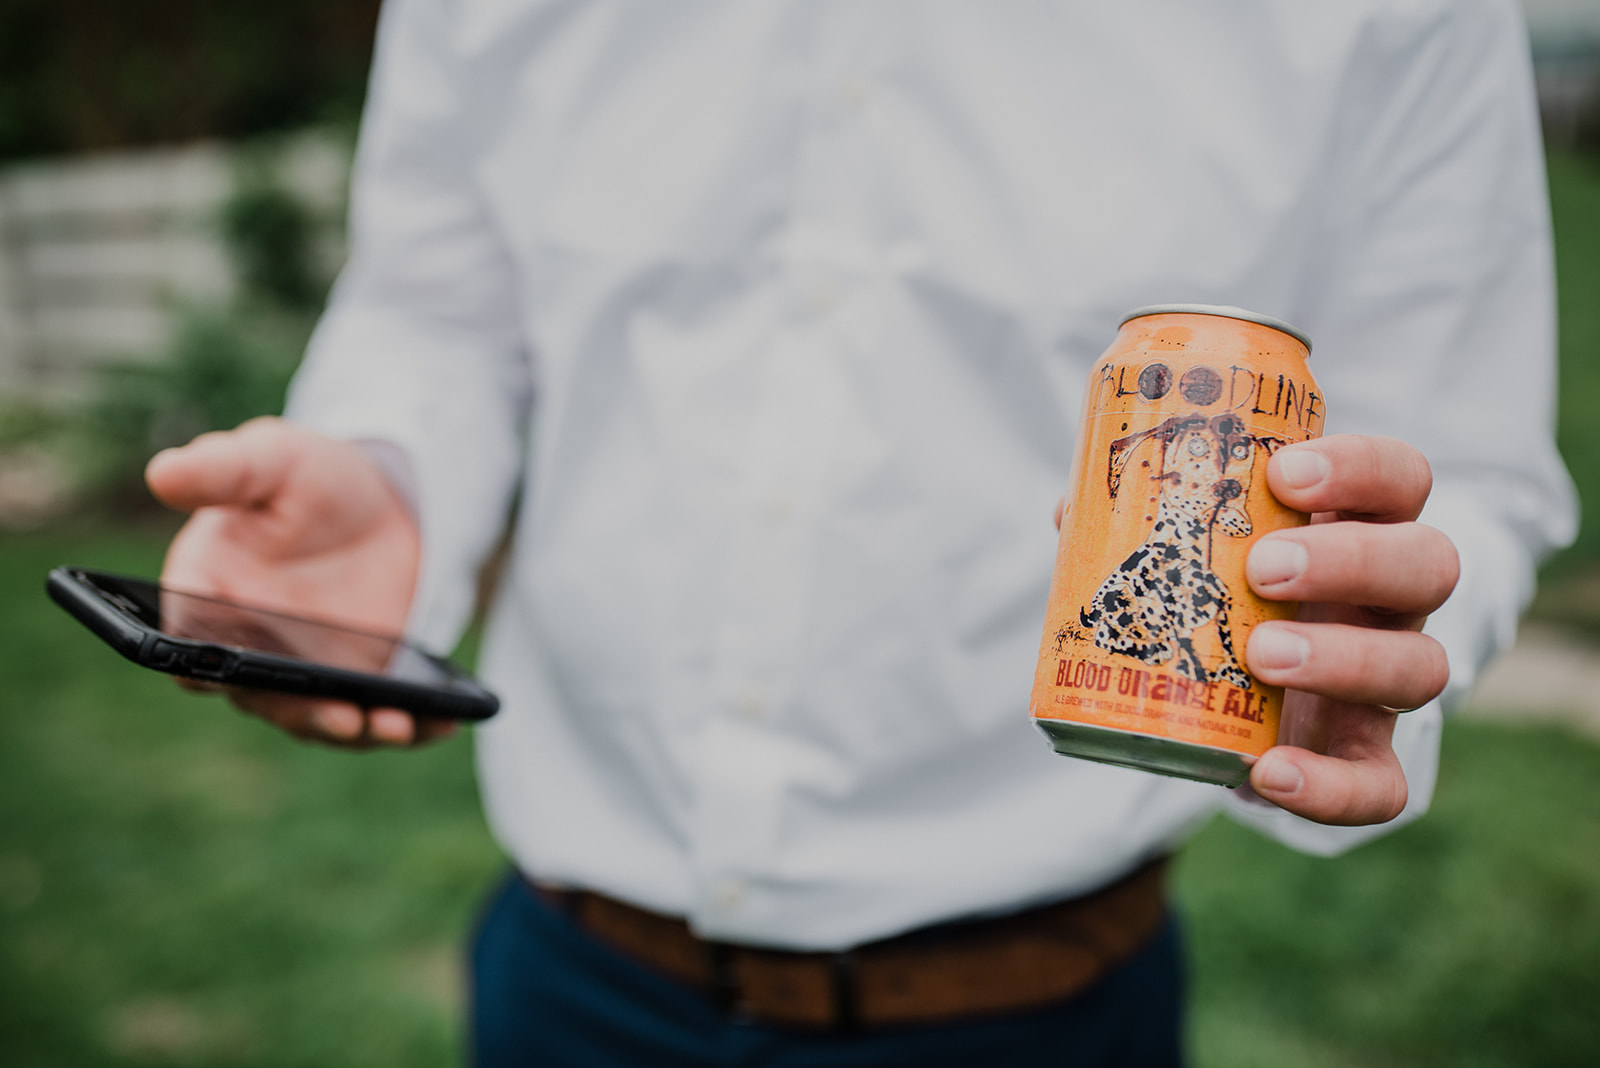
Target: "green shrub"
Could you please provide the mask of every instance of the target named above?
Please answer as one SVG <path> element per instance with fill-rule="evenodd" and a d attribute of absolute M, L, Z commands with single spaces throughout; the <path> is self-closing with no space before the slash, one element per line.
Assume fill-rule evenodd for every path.
<path fill-rule="evenodd" d="M 186 309 L 182 311 L 172 348 L 155 361 L 133 360 L 106 365 L 99 373 L 97 397 L 83 414 L 81 460 L 86 483 L 98 499 L 113 505 L 137 505 L 147 500 L 142 481 L 143 467 L 153 453 L 210 430 L 230 428 L 252 417 L 281 411 L 286 388 L 306 338 L 305 323 L 260 311 Z"/>
<path fill-rule="evenodd" d="M 326 280 L 318 277 L 314 261 L 317 222 L 312 212 L 274 178 L 269 166 L 259 163 L 242 168 L 237 190 L 220 212 L 220 229 L 245 293 L 295 314 L 314 314 L 320 307 L 326 294 Z"/>
<path fill-rule="evenodd" d="M 277 179 L 272 145 L 245 151 L 232 197 L 220 208 L 216 223 L 240 283 L 237 298 L 222 306 L 177 305 L 173 340 L 165 351 L 101 365 L 92 400 L 79 415 L 78 465 L 93 499 L 114 509 L 148 504 L 141 473 L 150 456 L 163 448 L 181 444 L 206 431 L 231 428 L 252 417 L 281 412 L 287 386 L 324 299 L 329 281 L 317 269 L 315 255 L 318 221 L 314 213 Z"/>
<path fill-rule="evenodd" d="M 22 399 L 0 398 L 0 453 L 17 448 L 48 443 L 60 434 L 65 420 L 60 413 L 46 406 Z"/>

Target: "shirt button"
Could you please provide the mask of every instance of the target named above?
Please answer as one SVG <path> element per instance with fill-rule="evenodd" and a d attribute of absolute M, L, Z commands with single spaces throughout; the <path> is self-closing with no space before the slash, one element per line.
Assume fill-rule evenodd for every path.
<path fill-rule="evenodd" d="M 767 707 L 766 701 L 762 695 L 753 691 L 747 691 L 738 697 L 734 706 L 740 717 L 753 722 L 761 720 L 765 718 Z"/>
<path fill-rule="evenodd" d="M 746 897 L 746 888 L 743 882 L 732 878 L 721 883 L 716 890 L 715 897 L 717 905 L 724 910 L 731 911 L 738 909 L 744 902 Z"/>
<path fill-rule="evenodd" d="M 839 91 L 840 99 L 849 110 L 858 111 L 865 107 L 870 100 L 872 93 L 872 83 L 864 77 L 856 77 L 846 80 L 840 87 Z"/>
<path fill-rule="evenodd" d="M 812 315 L 819 318 L 826 315 L 834 308 L 838 301 L 839 295 L 837 286 L 829 282 L 822 282 L 815 285 L 808 295 L 807 306 Z"/>
<path fill-rule="evenodd" d="M 766 499 L 764 507 L 767 516 L 774 521 L 786 521 L 794 515 L 794 501 L 789 495 L 781 492 L 772 494 Z"/>

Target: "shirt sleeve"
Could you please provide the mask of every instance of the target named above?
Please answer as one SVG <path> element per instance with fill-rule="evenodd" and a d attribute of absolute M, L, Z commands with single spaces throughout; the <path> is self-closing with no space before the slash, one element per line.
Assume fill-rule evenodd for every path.
<path fill-rule="evenodd" d="M 477 567 L 502 530 L 520 469 L 525 418 L 531 399 L 530 371 L 519 328 L 514 265 L 498 236 L 470 169 L 484 116 L 473 114 L 465 100 L 467 82 L 453 53 L 455 27 L 448 4 L 421 0 L 392 0 L 383 7 L 370 90 L 355 165 L 351 202 L 351 252 L 289 394 L 288 417 L 336 437 L 384 443 L 400 450 L 422 531 L 423 557 L 409 631 L 435 648 L 450 648 L 471 613 Z"/>
<path fill-rule="evenodd" d="M 1426 628 L 1446 649 L 1452 674 L 1442 699 L 1399 718 L 1394 744 L 1408 778 L 1410 800 L 1399 821 L 1378 829 L 1320 827 L 1243 795 L 1229 801 L 1232 814 L 1301 850 L 1331 855 L 1425 813 L 1436 777 L 1443 709 L 1461 701 L 1484 664 L 1514 638 L 1517 617 L 1532 595 L 1538 559 L 1575 536 L 1577 502 L 1552 437 L 1555 361 L 1553 268 L 1545 177 L 1525 31 L 1517 6 L 1498 0 L 1438 4 L 1430 18 L 1373 28 L 1348 73 L 1342 121 L 1331 142 L 1323 261 L 1305 298 L 1303 321 L 1316 343 L 1311 365 L 1328 399 L 1328 431 L 1387 435 L 1408 441 L 1426 453 L 1436 480 L 1423 520 L 1450 536 L 1461 558 L 1461 579 L 1453 595 Z"/>

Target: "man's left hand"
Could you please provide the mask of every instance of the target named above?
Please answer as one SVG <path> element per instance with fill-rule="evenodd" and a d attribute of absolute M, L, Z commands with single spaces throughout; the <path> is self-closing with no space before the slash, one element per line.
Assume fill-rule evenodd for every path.
<path fill-rule="evenodd" d="M 1312 514 L 1312 525 L 1266 534 L 1252 547 L 1246 566 L 1251 586 L 1262 598 L 1302 602 L 1297 621 L 1264 621 L 1251 633 L 1245 659 L 1250 672 L 1262 681 L 1287 688 L 1278 745 L 1264 753 L 1251 769 L 1250 785 L 1259 796 L 1301 816 L 1321 823 L 1355 825 L 1385 822 L 1400 814 L 1407 800 L 1407 782 L 1391 743 L 1396 717 L 1438 696 L 1449 678 L 1448 662 L 1441 644 L 1420 632 L 1426 618 L 1450 596 L 1460 571 L 1453 543 L 1440 531 L 1416 522 L 1432 486 L 1428 461 L 1416 449 L 1393 439 L 1355 435 L 1337 435 L 1280 449 L 1267 465 L 1268 486 L 1284 505 Z"/>

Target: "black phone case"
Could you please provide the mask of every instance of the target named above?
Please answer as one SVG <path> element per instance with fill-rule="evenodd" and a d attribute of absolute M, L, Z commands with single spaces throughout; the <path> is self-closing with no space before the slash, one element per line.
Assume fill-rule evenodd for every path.
<path fill-rule="evenodd" d="M 97 575 L 90 569 L 57 567 L 48 574 L 47 591 L 51 599 L 128 660 L 152 670 L 227 685 L 343 700 L 369 707 L 391 707 L 429 717 L 474 721 L 486 720 L 498 711 L 499 700 L 460 670 L 428 654 L 429 659 L 445 665 L 459 689 L 443 689 L 252 650 L 165 635 L 107 602 L 105 594 L 76 577 Z"/>

